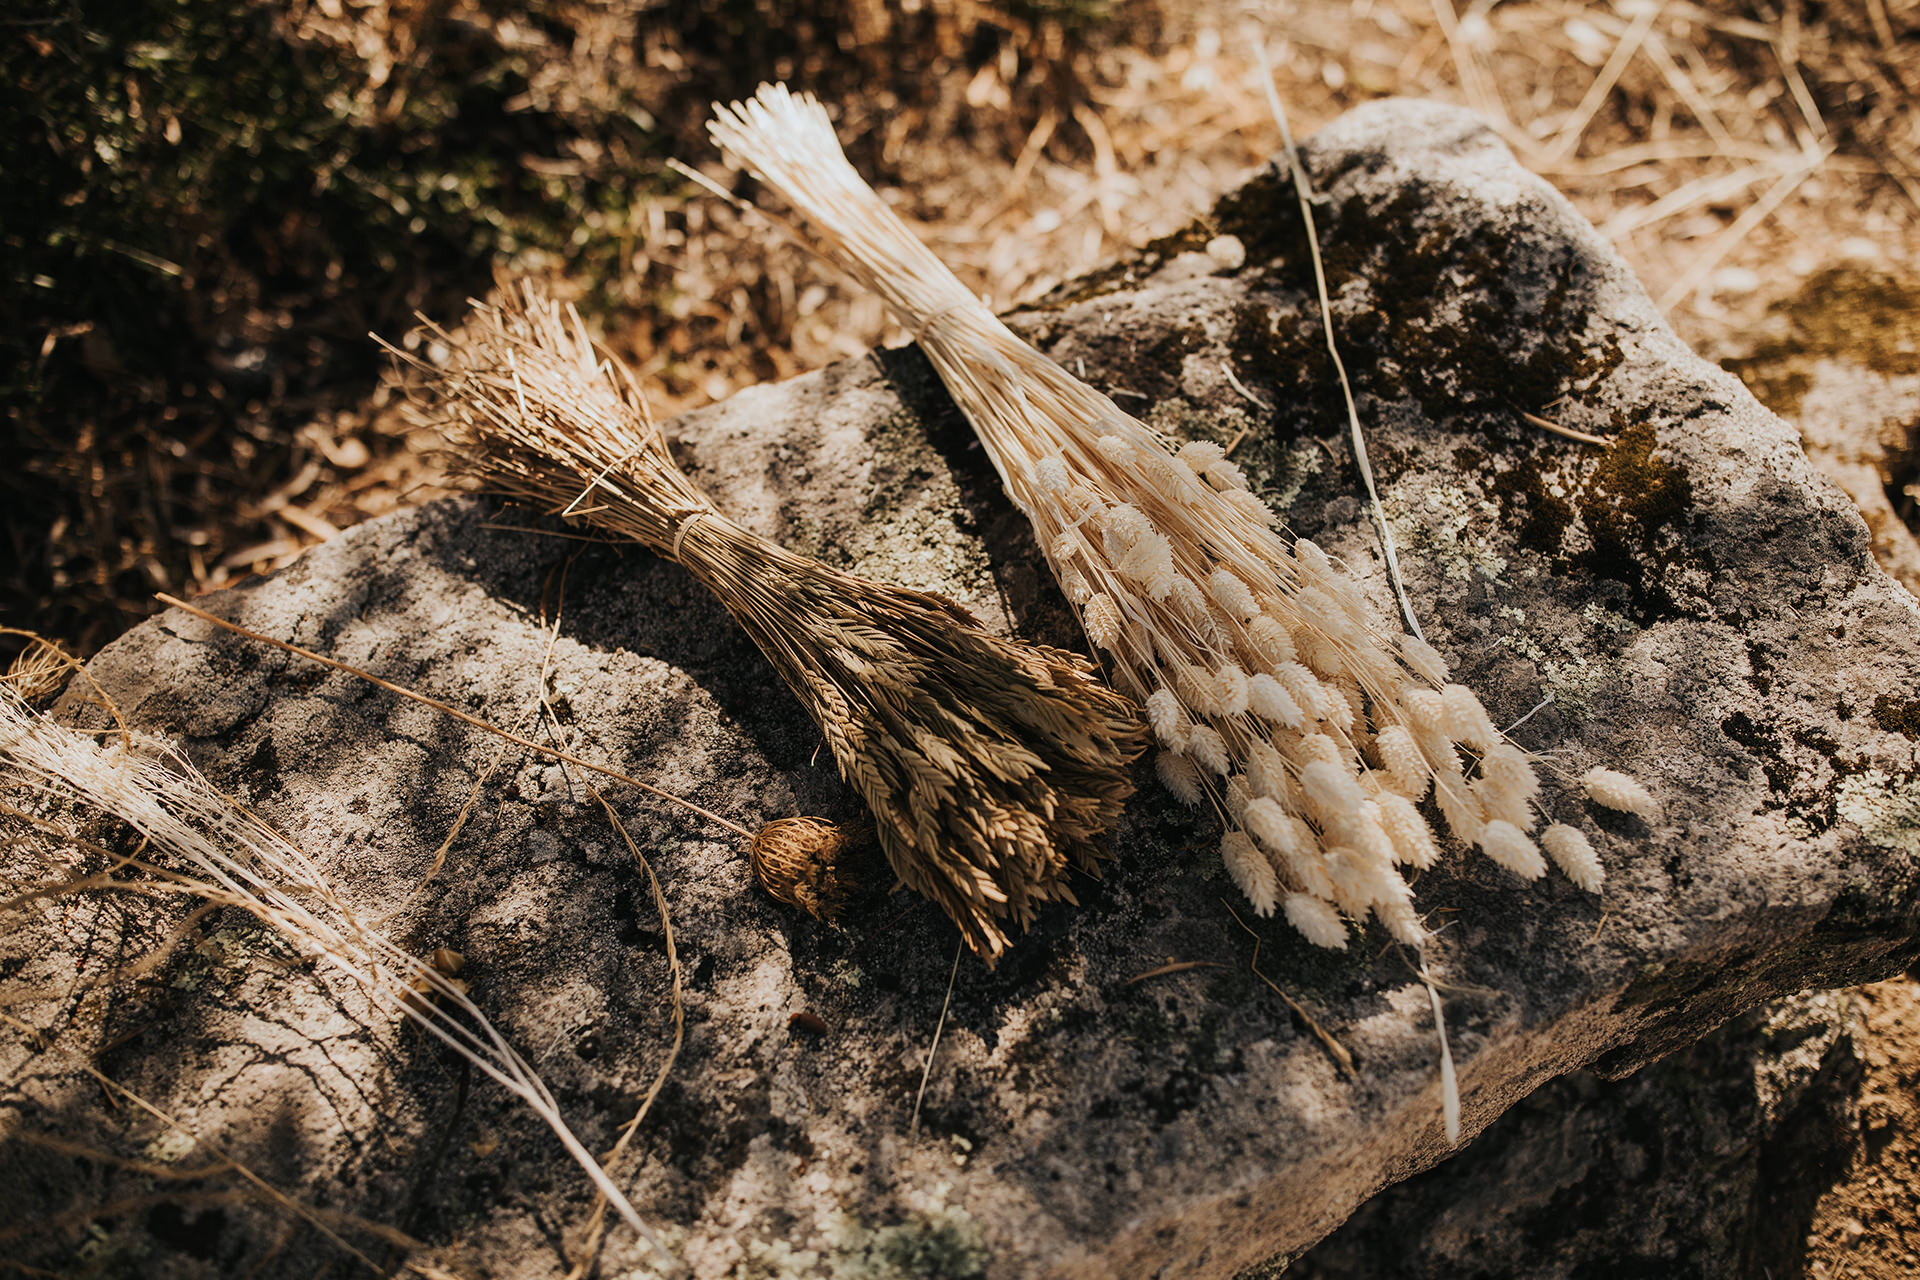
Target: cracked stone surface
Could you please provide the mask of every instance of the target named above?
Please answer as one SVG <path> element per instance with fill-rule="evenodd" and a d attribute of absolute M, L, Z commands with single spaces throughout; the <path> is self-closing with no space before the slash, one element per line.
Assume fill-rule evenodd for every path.
<path fill-rule="evenodd" d="M 1610 877 L 1597 898 L 1554 876 L 1529 885 L 1460 850 L 1420 880 L 1470 1137 L 1557 1076 L 1628 1074 L 1773 998 L 1897 973 L 1920 949 L 1920 606 L 1874 565 L 1863 521 L 1735 379 L 1689 354 L 1595 232 L 1466 113 L 1402 100 L 1357 109 L 1308 145 L 1336 314 L 1387 507 L 1427 633 L 1515 737 L 1571 774 L 1603 762 L 1643 778 L 1667 806 L 1659 827 L 1549 797 L 1591 833 Z M 1444 1160 L 1434 1024 L 1409 958 L 1376 932 L 1346 955 L 1313 950 L 1275 922 L 1236 923 L 1210 829 L 1144 781 L 1103 879 L 1045 917 L 993 973 L 963 959 L 918 1119 L 909 1123 L 955 954 L 956 934 L 928 903 L 876 893 L 840 930 L 795 917 L 754 890 L 733 837 L 638 795 L 610 795 L 663 882 L 688 975 L 686 1051 L 639 1137 L 632 1196 L 695 1276 L 1226 1277 L 1273 1270 L 1328 1234 L 1374 1193 Z M 475 997 L 538 1068 L 589 1147 L 608 1146 L 661 1063 L 670 1035 L 664 943 L 639 872 L 576 776 L 429 711 L 170 613 L 103 650 L 89 669 L 127 711 L 280 826 L 410 946 L 461 950 Z M 209 939 L 114 998 L 31 1007 L 40 1041 L 0 1041 L 0 1133 L 52 1134 L 183 1168 L 206 1157 L 136 1108 L 103 1109 L 85 1058 L 311 1205 L 397 1227 L 466 1275 L 546 1277 L 569 1269 L 591 1191 L 535 1119 L 398 1026 L 366 1023 L 356 994 L 321 968 L 298 965 L 243 917 L 218 916 Z M 531 732 L 543 675 L 573 747 L 747 823 L 801 811 L 853 817 L 853 800 L 817 757 L 818 735 L 722 609 L 675 567 L 643 553 L 514 531 L 495 503 L 460 499 L 365 524 L 209 608 Z M 1291 521 L 1386 591 L 1319 334 L 1294 194 L 1269 170 L 1188 231 L 1046 298 L 1014 319 L 1038 343 L 1173 436 L 1242 437 L 1235 456 Z M 880 577 L 950 592 L 995 626 L 1071 643 L 1071 622 L 1021 521 L 919 354 L 905 348 L 751 391 L 671 424 L 686 463 L 733 515 L 790 545 Z M 311 1226 L 233 1198 L 59 1220 L 75 1207 L 152 1193 L 150 1175 L 15 1141 L 0 1166 L 0 1217 L 50 1222 L 30 1239 L 36 1266 L 103 1258 L 130 1275 L 309 1275 L 342 1255 Z M 158 943 L 179 916 L 75 903 L 0 947 L 10 982 L 69 980 Z M 617 1230 L 601 1255 L 602 1275 L 652 1275 L 652 1255 Z M 1249 965 L 1258 967 L 1354 1055 L 1350 1077 Z M 479 801 L 426 895 L 407 901 L 475 787 Z M 1616 440 L 1584 447 L 1526 425 L 1523 410 Z M 1198 250 L 1224 231 L 1249 251 L 1233 271 Z M 338 1217 L 339 1231 L 378 1260 L 393 1247 Z M 565 601 L 549 664 L 541 607 Z M 71 690 L 62 714 L 99 722 Z"/>

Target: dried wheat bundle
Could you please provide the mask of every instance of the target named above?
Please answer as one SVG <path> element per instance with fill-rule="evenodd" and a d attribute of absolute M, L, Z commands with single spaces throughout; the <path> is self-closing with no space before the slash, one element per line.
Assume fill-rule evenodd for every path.
<path fill-rule="evenodd" d="M 452 354 L 426 372 L 436 411 L 464 466 L 498 492 L 642 542 L 682 564 L 716 595 L 763 651 L 820 726 L 841 773 L 872 808 L 882 849 L 899 879 L 942 906 L 976 952 L 992 961 L 1044 901 L 1071 900 L 1069 868 L 1092 869 L 1131 789 L 1127 766 L 1146 742 L 1133 705 L 1100 682 L 1090 663 L 1076 655 L 994 637 L 949 599 L 849 575 L 784 549 L 724 518 L 677 467 L 630 374 L 598 354 L 578 318 L 526 283 L 497 306 L 482 306 L 458 336 L 438 334 Z M 763 848 L 755 866 L 777 859 Z"/>
<path fill-rule="evenodd" d="M 1550 856 L 1583 888 L 1598 889 L 1603 868 L 1578 828 L 1555 824 L 1536 837 L 1536 758 L 1502 738 L 1474 692 L 1450 680 L 1444 659 L 1420 638 L 1383 632 L 1356 581 L 1309 540 L 1290 541 L 1219 445 L 1195 441 L 1178 449 L 1016 336 L 977 300 L 877 197 L 843 156 L 826 113 L 812 97 L 765 85 L 753 101 L 717 107 L 708 131 L 725 153 L 801 213 L 815 251 L 879 295 L 915 336 L 987 448 L 1010 497 L 1027 516 L 1060 584 L 1122 688 L 1142 704 L 1159 745 L 1157 774 L 1187 804 L 1214 806 L 1226 825 L 1220 852 L 1234 880 L 1262 916 L 1278 910 L 1313 943 L 1343 949 L 1348 925 L 1376 914 L 1398 939 L 1417 946 L 1426 936 L 1400 868 L 1430 866 L 1440 853 L 1420 804 L 1430 791 L 1452 833 L 1527 879 L 1542 874 Z M 1596 802 L 1652 816 L 1653 800 L 1625 775 L 1598 770 L 1585 789 Z"/>

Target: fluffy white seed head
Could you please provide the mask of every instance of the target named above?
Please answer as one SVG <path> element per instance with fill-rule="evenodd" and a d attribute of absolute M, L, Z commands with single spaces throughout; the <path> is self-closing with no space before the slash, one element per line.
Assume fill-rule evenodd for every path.
<path fill-rule="evenodd" d="M 1426 641 L 1409 633 L 1400 637 L 1401 654 L 1410 669 L 1436 686 L 1444 686 L 1449 678 L 1448 664 L 1433 646 Z"/>
<path fill-rule="evenodd" d="M 1426 821 L 1412 802 L 1403 796 L 1388 791 L 1376 796 L 1380 826 L 1390 840 L 1397 861 L 1421 870 L 1431 867 L 1439 860 L 1439 850 Z"/>
<path fill-rule="evenodd" d="M 1391 724 L 1380 729 L 1374 738 L 1375 748 L 1384 768 L 1390 789 L 1416 801 L 1425 795 L 1431 776 L 1431 770 L 1411 731 L 1405 725 Z"/>
<path fill-rule="evenodd" d="M 1206 725 L 1195 725 L 1189 732 L 1186 754 L 1199 765 L 1215 773 L 1223 775 L 1229 772 L 1231 763 L 1225 742 L 1218 732 Z"/>
<path fill-rule="evenodd" d="M 1205 477 L 1214 483 L 1217 488 L 1224 491 L 1247 491 L 1249 486 L 1241 470 L 1234 464 L 1223 457 L 1210 463 L 1204 470 Z"/>
<path fill-rule="evenodd" d="M 1367 607 L 1366 597 L 1357 581 L 1347 573 L 1335 572 L 1325 581 L 1324 586 L 1339 603 L 1348 620 L 1361 632 L 1369 632 L 1374 624 Z"/>
<path fill-rule="evenodd" d="M 1272 674 L 1307 715 L 1316 720 L 1331 720 L 1335 715 L 1335 698 L 1307 667 L 1296 661 L 1277 665 Z M 1344 710 L 1344 700 L 1339 700 L 1340 707 Z"/>
<path fill-rule="evenodd" d="M 1586 836 L 1577 828 L 1564 824 L 1553 824 L 1546 828 L 1539 837 L 1540 845 L 1569 879 L 1579 887 L 1591 893 L 1598 893 L 1605 878 L 1604 868 Z"/>
<path fill-rule="evenodd" d="M 1395 846 L 1380 825 L 1380 811 L 1376 802 L 1366 800 L 1358 810 L 1330 822 L 1330 838 L 1354 849 L 1375 864 L 1380 871 L 1387 872 L 1396 860 Z"/>
<path fill-rule="evenodd" d="M 1359 684 L 1350 677 L 1332 686 L 1332 690 L 1345 702 L 1349 714 L 1339 723 L 1358 747 L 1371 740 L 1365 697 Z"/>
<path fill-rule="evenodd" d="M 1156 600 L 1167 598 L 1178 575 L 1174 566 L 1171 544 L 1166 538 L 1149 528 L 1124 549 L 1115 562 L 1115 569 L 1123 577 L 1140 586 L 1148 596 Z"/>
<path fill-rule="evenodd" d="M 1336 678 L 1347 673 L 1346 658 L 1342 649 L 1323 632 L 1304 626 L 1294 636 L 1300 660 L 1318 676 L 1325 679 Z"/>
<path fill-rule="evenodd" d="M 1333 642 L 1349 642 L 1358 634 L 1343 605 L 1330 594 L 1318 586 L 1307 586 L 1294 597 L 1294 604 L 1303 625 Z"/>
<path fill-rule="evenodd" d="M 1436 770 L 1433 776 L 1435 800 L 1452 834 L 1464 843 L 1475 844 L 1479 842 L 1487 817 L 1478 799 L 1472 792 L 1463 775 L 1456 769 Z"/>
<path fill-rule="evenodd" d="M 1076 569 L 1069 565 L 1061 569 L 1057 574 L 1063 592 L 1072 603 L 1084 606 L 1094 594 L 1092 588 L 1083 575 Z"/>
<path fill-rule="evenodd" d="M 1115 652 L 1119 644 L 1123 626 L 1123 617 L 1117 605 L 1110 595 L 1104 592 L 1093 595 L 1084 608 L 1084 627 L 1089 639 L 1096 647 L 1111 652 Z"/>
<path fill-rule="evenodd" d="M 1062 503 L 1066 515 L 1074 522 L 1086 520 L 1104 511 L 1107 504 L 1088 486 L 1076 483 L 1070 486 L 1063 496 Z"/>
<path fill-rule="evenodd" d="M 1345 846 L 1335 846 L 1325 850 L 1324 865 L 1333 888 L 1332 899 L 1344 913 L 1362 922 L 1369 913 L 1375 890 L 1375 875 L 1364 854 Z"/>
<path fill-rule="evenodd" d="M 1306 834 L 1306 842 L 1298 855 L 1283 859 L 1285 872 L 1304 891 L 1318 898 L 1330 901 L 1334 898 L 1334 886 L 1326 868 L 1324 856 L 1308 828 Z M 1299 822 L 1298 819 L 1289 818 L 1289 822 Z"/>
<path fill-rule="evenodd" d="M 1104 510 L 1101 517 L 1101 531 L 1116 540 L 1118 548 L 1123 549 L 1130 547 L 1141 538 L 1154 532 L 1151 522 L 1138 508 L 1128 503 L 1118 503 Z"/>
<path fill-rule="evenodd" d="M 1471 784 L 1471 790 L 1489 819 L 1504 821 L 1530 832 L 1537 823 L 1532 805 L 1512 792 L 1498 788 L 1484 778 Z"/>
<path fill-rule="evenodd" d="M 1286 765 L 1281 753 L 1265 740 L 1255 738 L 1250 744 L 1247 752 L 1246 767 L 1249 784 L 1254 794 L 1278 797 L 1282 794 L 1286 775 Z"/>
<path fill-rule="evenodd" d="M 1164 786 L 1183 803 L 1192 808 L 1202 805 L 1204 795 L 1198 770 L 1188 757 L 1172 751 L 1162 750 L 1155 757 L 1155 771 Z"/>
<path fill-rule="evenodd" d="M 1249 681 L 1245 672 L 1236 664 L 1228 662 L 1215 669 L 1213 676 L 1216 687 L 1218 714 L 1230 716 L 1243 714 L 1248 710 L 1250 703 Z"/>
<path fill-rule="evenodd" d="M 1221 854 L 1231 877 L 1252 906 L 1256 914 L 1263 917 L 1271 916 L 1275 910 L 1280 891 L 1278 879 L 1269 861 L 1256 847 L 1253 840 L 1243 831 L 1234 830 L 1226 833 L 1221 842 Z"/>
<path fill-rule="evenodd" d="M 1327 734 L 1315 732 L 1304 735 L 1297 750 L 1303 763 L 1320 762 L 1342 767 L 1347 763 L 1346 754 L 1340 744 Z"/>
<path fill-rule="evenodd" d="M 1357 811 L 1364 798 L 1357 779 L 1341 765 L 1316 760 L 1306 764 L 1299 774 L 1306 802 L 1316 816 L 1324 823 L 1341 815 Z"/>
<path fill-rule="evenodd" d="M 1363 703 L 1359 698 L 1356 686 L 1351 697 L 1348 692 L 1349 682 L 1342 679 L 1322 678 L 1320 682 L 1328 695 L 1329 713 L 1322 719 L 1345 735 L 1353 736 L 1364 730 Z"/>
<path fill-rule="evenodd" d="M 1181 702 L 1197 714 L 1204 716 L 1213 716 L 1217 695 L 1210 672 L 1194 663 L 1179 662 L 1171 667 L 1173 688 Z"/>
<path fill-rule="evenodd" d="M 1144 484 L 1166 501 L 1189 502 L 1206 497 L 1206 490 L 1196 479 L 1191 471 L 1185 467 L 1172 455 L 1157 448 L 1141 448 L 1136 454 L 1137 462 Z"/>
<path fill-rule="evenodd" d="M 1481 773 L 1492 792 L 1524 805 L 1537 797 L 1540 790 L 1539 782 L 1527 754 L 1515 745 L 1507 742 L 1498 742 L 1485 752 L 1481 765 Z"/>
<path fill-rule="evenodd" d="M 1546 872 L 1546 863 L 1539 850 L 1527 834 L 1514 824 L 1496 819 L 1486 823 L 1477 842 L 1482 850 L 1495 862 L 1525 879 L 1537 879 Z"/>
<path fill-rule="evenodd" d="M 1243 821 L 1246 808 L 1253 798 L 1253 794 L 1245 775 L 1234 775 L 1227 780 L 1224 793 L 1226 810 L 1230 819 L 1236 822 Z"/>
<path fill-rule="evenodd" d="M 1224 447 L 1212 441 L 1196 440 L 1183 445 L 1178 451 L 1177 456 L 1196 474 L 1202 473 L 1211 465 L 1225 458 Z"/>
<path fill-rule="evenodd" d="M 1289 924 L 1307 940 L 1314 945 L 1333 950 L 1345 950 L 1347 946 L 1347 930 L 1337 911 L 1325 901 L 1305 893 L 1293 893 L 1286 897 L 1283 909 Z"/>
<path fill-rule="evenodd" d="M 1253 593 L 1241 579 L 1225 569 L 1215 569 L 1209 576 L 1207 582 L 1209 594 L 1234 620 L 1245 623 L 1259 615 L 1260 609 Z"/>
<path fill-rule="evenodd" d="M 1229 487 L 1219 492 L 1218 496 L 1236 511 L 1268 528 L 1276 527 L 1280 519 L 1271 508 L 1255 494 L 1243 488 Z"/>
<path fill-rule="evenodd" d="M 1409 901 L 1395 899 L 1388 902 L 1376 904 L 1375 911 L 1392 936 L 1402 944 L 1416 949 L 1424 946 L 1431 938 Z"/>
<path fill-rule="evenodd" d="M 1324 582 L 1333 576 L 1331 561 L 1324 551 L 1312 540 L 1303 538 L 1297 541 L 1294 548 L 1294 555 L 1306 580 L 1311 583 Z"/>
<path fill-rule="evenodd" d="M 1441 690 L 1446 730 L 1453 739 L 1481 751 L 1490 750 L 1498 740 L 1498 732 L 1476 694 L 1463 685 L 1449 684 Z"/>
<path fill-rule="evenodd" d="M 1266 795 L 1258 795 L 1249 800 L 1243 815 L 1243 821 L 1247 829 L 1265 846 L 1283 858 L 1298 857 L 1300 851 L 1293 831 L 1284 812 L 1276 801 Z"/>
<path fill-rule="evenodd" d="M 1249 643 L 1259 658 L 1272 668 L 1296 660 L 1297 651 L 1290 634 L 1280 622 L 1265 614 L 1252 618 L 1246 625 L 1245 633 Z"/>
<path fill-rule="evenodd" d="M 1658 823 L 1662 810 L 1650 793 L 1638 781 L 1627 775 L 1610 769 L 1595 767 L 1582 776 L 1580 782 L 1587 797 L 1602 806 L 1638 816 L 1650 824 Z"/>
<path fill-rule="evenodd" d="M 1254 713 L 1262 718 L 1290 729 L 1301 728 L 1306 722 L 1306 718 L 1298 703 L 1274 677 L 1265 673 L 1258 673 L 1248 680 L 1249 705 Z"/>
<path fill-rule="evenodd" d="M 1095 443 L 1098 451 L 1110 462 L 1123 466 L 1130 466 L 1135 462 L 1136 452 L 1133 445 L 1123 437 L 1111 434 L 1099 436 Z"/>
<path fill-rule="evenodd" d="M 1423 689 L 1410 684 L 1401 689 L 1398 704 L 1407 723 L 1413 728 L 1445 732 L 1446 716 L 1444 699 L 1438 691 Z"/>
<path fill-rule="evenodd" d="M 1034 467 L 1034 479 L 1037 487 L 1047 494 L 1062 495 L 1072 486 L 1073 480 L 1062 458 L 1056 455 L 1041 459 Z"/>
<path fill-rule="evenodd" d="M 1176 696 L 1171 690 L 1163 688 L 1155 691 L 1146 698 L 1145 707 L 1148 722 L 1156 737 L 1163 745 L 1178 750 L 1186 741 L 1187 717 Z"/>
<path fill-rule="evenodd" d="M 1167 603 L 1183 619 L 1190 623 L 1196 623 L 1210 619 L 1211 615 L 1205 593 L 1190 579 L 1183 575 L 1176 575 L 1167 595 Z"/>

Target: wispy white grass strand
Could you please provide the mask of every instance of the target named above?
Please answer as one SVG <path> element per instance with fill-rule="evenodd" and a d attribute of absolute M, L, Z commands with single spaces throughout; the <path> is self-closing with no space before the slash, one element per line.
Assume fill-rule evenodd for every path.
<path fill-rule="evenodd" d="M 627 1224 L 667 1258 L 672 1257 L 611 1178 L 565 1123 L 557 1103 L 542 1081 L 456 983 L 361 921 L 304 853 L 246 809 L 214 788 L 171 745 L 138 732 L 101 743 L 32 710 L 9 688 L 0 688 L 0 764 L 39 789 L 100 809 L 138 831 L 178 864 L 179 869 L 247 909 L 301 951 L 325 959 L 360 986 L 375 1006 L 410 1020 L 532 1108 Z"/>

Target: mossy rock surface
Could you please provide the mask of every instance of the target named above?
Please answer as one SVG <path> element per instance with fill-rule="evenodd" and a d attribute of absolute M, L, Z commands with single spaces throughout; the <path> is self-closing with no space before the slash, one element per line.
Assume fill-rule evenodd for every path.
<path fill-rule="evenodd" d="M 1441 933 L 1428 959 L 1443 982 L 1469 1137 L 1548 1081 L 1583 1067 L 1621 1076 L 1776 996 L 1896 973 L 1920 950 L 1920 878 L 1909 796 L 1919 763 L 1899 705 L 1920 683 L 1920 607 L 1873 564 L 1861 519 L 1735 379 L 1689 354 L 1597 234 L 1463 112 L 1390 101 L 1344 116 L 1310 144 L 1336 309 L 1385 502 L 1428 634 L 1504 724 L 1571 774 L 1601 762 L 1639 775 L 1667 807 L 1657 828 L 1550 793 L 1555 813 L 1589 829 L 1609 874 L 1597 898 L 1554 876 L 1529 885 L 1460 850 L 1415 887 Z M 733 838 L 641 797 L 614 798 L 664 883 L 688 976 L 688 1048 L 642 1131 L 633 1197 L 697 1276 L 1231 1277 L 1301 1253 L 1375 1192 L 1445 1158 L 1432 1011 L 1406 957 L 1377 932 L 1337 955 L 1239 912 L 1207 829 L 1144 779 L 1104 877 L 1043 918 L 992 973 L 963 960 L 918 1119 L 910 1123 L 957 936 L 928 903 L 876 893 L 840 930 L 795 917 L 754 890 Z M 140 725 L 175 738 L 212 778 L 270 816 L 372 910 L 405 900 L 481 777 L 479 805 L 430 893 L 390 922 L 411 945 L 462 950 L 476 998 L 539 1069 L 590 1148 L 610 1145 L 667 1048 L 667 966 L 645 883 L 577 778 L 413 705 L 173 614 L 147 622 L 101 653 L 90 670 Z M 543 676 L 574 747 L 748 823 L 800 811 L 855 816 L 811 725 L 722 609 L 677 568 L 645 554 L 524 533 L 486 501 L 446 501 L 358 527 L 212 609 L 528 730 Z M 305 1201 L 383 1221 L 439 1248 L 468 1275 L 559 1276 L 592 1193 L 536 1120 L 399 1028 L 365 1029 L 357 996 L 317 967 L 292 969 L 264 942 L 181 958 L 137 998 L 45 1014 L 60 1043 L 179 1115 Z M 1018 515 L 919 353 L 905 348 L 748 392 L 671 424 L 688 467 L 746 524 L 869 574 L 953 593 L 991 625 L 1070 644 L 1072 624 Z M 1172 434 L 1244 435 L 1235 454 L 1289 517 L 1388 597 L 1324 362 L 1292 193 L 1267 175 L 1215 218 L 1261 251 L 1230 273 L 1179 238 L 1106 282 L 1015 318 L 1042 346 Z M 129 1209 L 98 1224 L 126 1267 L 195 1275 L 314 1273 L 335 1246 L 238 1202 L 196 1227 Z M 5 1126 L 136 1147 L 161 1136 L 135 1113 L 101 1113 L 97 1086 L 66 1057 L 7 1042 Z M 37 1215 L 134 1194 L 137 1174 L 23 1145 L 0 1162 L 3 1203 Z M 72 973 L 167 923 L 103 912 L 2 943 L 19 981 Z M 1355 1056 L 1350 1077 L 1249 966 L 1257 964 Z M 1576 445 L 1526 425 L 1523 410 L 1619 438 L 1611 451 Z M 651 1275 L 647 1250 L 616 1231 L 601 1274 Z M 552 655 L 540 618 L 564 571 L 564 614 Z M 44 1267 L 78 1258 L 79 1236 L 45 1241 Z M 1174 960 L 1203 966 L 1134 981 Z"/>

